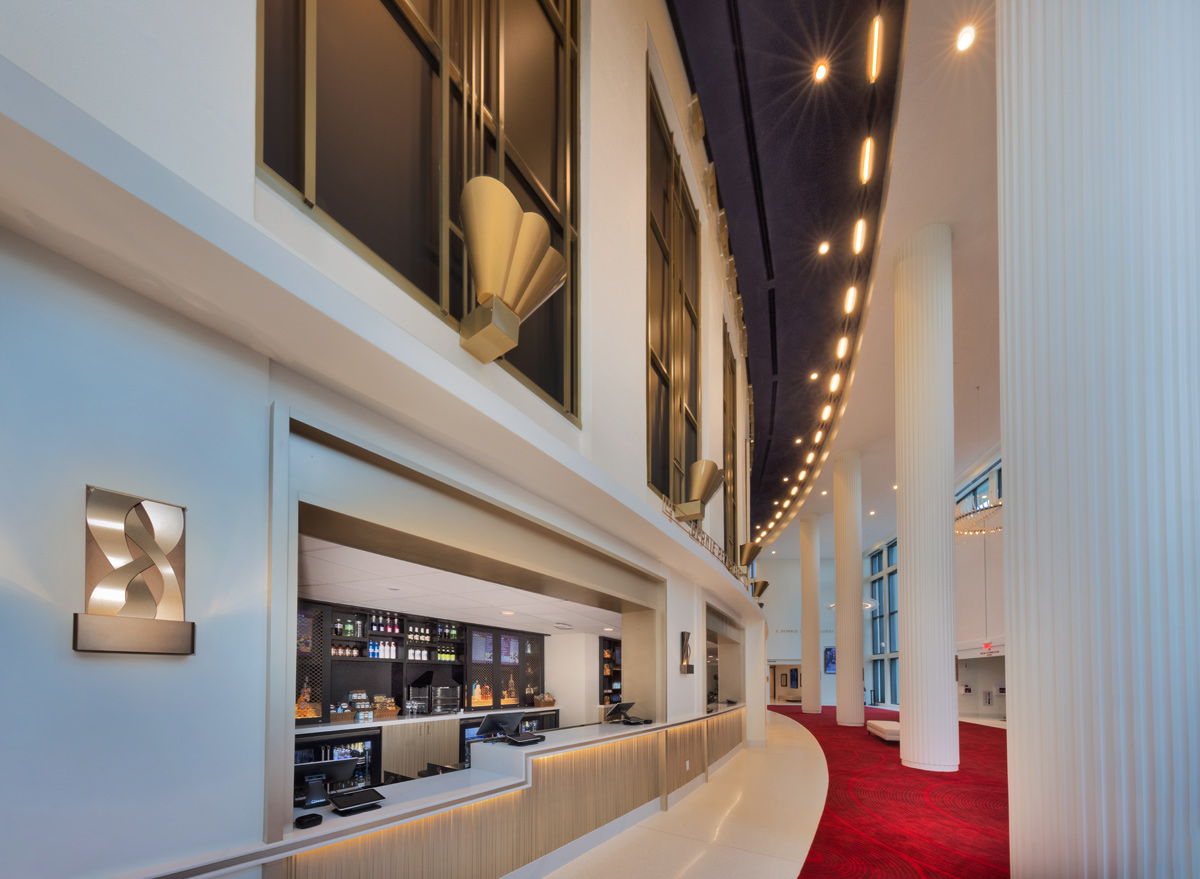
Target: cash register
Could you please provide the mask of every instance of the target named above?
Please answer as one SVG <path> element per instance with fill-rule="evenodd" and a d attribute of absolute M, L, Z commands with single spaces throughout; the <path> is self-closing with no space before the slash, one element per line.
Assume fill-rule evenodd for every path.
<path fill-rule="evenodd" d="M 651 720 L 636 717 L 629 714 L 629 710 L 634 706 L 635 702 L 622 702 L 613 706 L 606 715 L 605 722 L 616 723 L 621 723 L 627 725 L 637 725 L 648 724 L 652 722 Z"/>

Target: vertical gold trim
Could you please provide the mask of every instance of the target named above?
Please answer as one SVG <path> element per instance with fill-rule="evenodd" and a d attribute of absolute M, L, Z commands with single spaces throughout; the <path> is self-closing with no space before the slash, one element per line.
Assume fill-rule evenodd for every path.
<path fill-rule="evenodd" d="M 257 166 L 261 166 L 263 162 L 263 121 L 265 86 L 265 10 L 266 0 L 257 0 L 256 19 L 257 34 L 256 39 L 256 101 L 255 124 L 255 161 Z"/>
<path fill-rule="evenodd" d="M 447 50 L 448 18 L 447 4 L 438 4 L 437 38 L 438 42 L 439 105 L 441 109 L 439 116 L 440 127 L 439 196 L 439 298 L 443 314 L 450 314 L 453 293 L 450 289 L 450 178 L 450 85 L 452 61 Z"/>
<path fill-rule="evenodd" d="M 311 205 L 316 205 L 316 145 L 317 137 L 316 120 L 317 84 L 316 77 L 317 55 L 317 0 L 305 0 L 304 15 L 305 54 L 304 69 L 304 187 L 303 194 L 305 202 Z"/>

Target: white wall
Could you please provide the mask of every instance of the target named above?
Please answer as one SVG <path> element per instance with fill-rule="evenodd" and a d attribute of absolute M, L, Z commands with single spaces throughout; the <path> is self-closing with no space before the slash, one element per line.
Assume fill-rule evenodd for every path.
<path fill-rule="evenodd" d="M 599 636 L 580 632 L 549 635 L 545 640 L 546 647 L 545 682 L 546 690 L 555 696 L 561 727 L 596 722 L 596 706 L 600 705 L 599 687 Z"/>
<path fill-rule="evenodd" d="M 262 840 L 265 646 L 267 367 L 262 359 L 6 231 L 0 231 L 0 446 L 0 646 L 8 673 L 0 677 L 0 699 L 8 710 L 4 741 L 11 758 L 5 783 L 20 794 L 21 808 L 7 808 L 0 835 L 6 875 L 102 877 L 198 853 Z M 186 618 L 196 623 L 196 654 L 187 658 L 73 653 L 72 615 L 83 610 L 84 498 L 88 484 L 186 506 Z"/>
<path fill-rule="evenodd" d="M 979 647 L 981 643 L 987 641 L 1002 645 L 1005 639 L 1004 594 L 1003 531 L 981 535 L 961 535 L 955 537 L 955 586 L 956 640 L 960 653 Z M 989 526 L 1000 526 L 1003 522 L 1003 508 L 988 520 Z"/>
<path fill-rule="evenodd" d="M 799 559 L 785 559 L 774 556 L 759 559 L 756 565 L 757 578 L 768 580 L 769 586 L 762 599 L 769 624 L 767 643 L 767 662 L 793 661 L 797 663 L 801 660 L 801 628 L 802 614 L 801 591 L 801 564 Z"/>
<path fill-rule="evenodd" d="M 235 213 L 247 218 L 251 214 L 254 174 L 257 28 L 255 3 L 221 0 L 199 3 L 159 2 L 155 0 L 105 0 L 68 4 L 13 0 L 5 4 L 4 27 L 0 29 L 0 53 L 125 139 Z"/>

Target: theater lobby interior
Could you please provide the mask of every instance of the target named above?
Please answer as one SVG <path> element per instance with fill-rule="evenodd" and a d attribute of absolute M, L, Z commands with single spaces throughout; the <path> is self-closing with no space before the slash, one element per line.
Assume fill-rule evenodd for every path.
<path fill-rule="evenodd" d="M 0 659 L 9 796 L 0 825 L 0 874 L 18 879 L 1108 879 L 1200 878 L 1200 0 L 8 0 L 0 11 Z"/>

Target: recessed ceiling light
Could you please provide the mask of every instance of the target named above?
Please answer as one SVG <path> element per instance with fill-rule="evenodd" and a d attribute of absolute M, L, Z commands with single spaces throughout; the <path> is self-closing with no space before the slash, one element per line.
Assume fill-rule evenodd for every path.
<path fill-rule="evenodd" d="M 806 458 L 806 463 L 810 464 L 814 461 L 815 457 L 815 452 L 810 452 Z"/>
<path fill-rule="evenodd" d="M 842 359 L 845 357 L 848 351 L 849 340 L 848 336 L 844 336 L 839 340 L 837 348 L 837 358 Z"/>
<path fill-rule="evenodd" d="M 807 470 L 802 470 L 799 475 L 798 478 L 801 482 L 802 481 L 806 478 L 807 474 Z"/>
<path fill-rule="evenodd" d="M 810 380 L 814 380 L 815 382 L 819 376 L 818 372 L 814 372 L 810 374 Z"/>
<path fill-rule="evenodd" d="M 771 554 L 776 554 L 776 552 L 777 551 L 773 550 L 772 549 Z"/>
<path fill-rule="evenodd" d="M 803 441 L 802 437 L 797 437 L 795 440 L 795 444 L 801 444 Z"/>
<path fill-rule="evenodd" d="M 857 289 L 855 286 L 851 286 L 846 292 L 845 303 L 845 310 L 847 314 L 853 313 L 857 300 Z"/>
<path fill-rule="evenodd" d="M 501 611 L 502 616 L 503 615 L 514 615 L 515 613 L 516 612 L 505 610 Z"/>
<path fill-rule="evenodd" d="M 794 496 L 798 493 L 799 489 L 799 486 L 794 486 L 791 490 L 791 495 Z"/>
<path fill-rule="evenodd" d="M 827 404 L 822 411 L 821 420 L 824 421 L 828 420 L 832 412 L 832 406 Z"/>
<path fill-rule="evenodd" d="M 779 501 L 777 500 L 772 503 L 775 505 L 779 505 Z"/>
<path fill-rule="evenodd" d="M 822 496 L 826 496 L 828 494 L 827 490 L 822 490 L 821 493 Z"/>
<path fill-rule="evenodd" d="M 855 254 L 861 253 L 865 244 L 865 219 L 860 218 L 855 225 L 854 240 L 854 245 L 853 249 Z"/>
<path fill-rule="evenodd" d="M 873 152 L 873 141 L 871 137 L 867 137 L 863 142 L 861 159 L 860 176 L 862 183 L 866 184 L 869 180 L 871 176 L 873 161 L 872 150 Z"/>
<path fill-rule="evenodd" d="M 840 386 L 841 378 L 840 374 L 835 374 L 831 377 L 830 386 L 830 392 L 836 392 Z"/>
<path fill-rule="evenodd" d="M 819 244 L 818 251 L 821 255 L 827 254 L 830 248 L 830 245 L 828 241 L 824 241 Z"/>
<path fill-rule="evenodd" d="M 872 511 L 869 511 L 869 515 L 873 516 L 875 515 L 875 511 L 874 510 L 870 510 Z"/>
<path fill-rule="evenodd" d="M 605 627 L 603 630 L 607 632 L 611 632 L 614 631 L 614 627 Z"/>
<path fill-rule="evenodd" d="M 566 623 L 562 622 L 554 623 L 554 627 L 558 629 L 565 630 L 573 629 L 573 625 Z"/>
<path fill-rule="evenodd" d="M 820 443 L 823 437 L 823 430 L 818 430 L 813 440 L 814 444 Z"/>
<path fill-rule="evenodd" d="M 868 77 L 870 82 L 874 83 L 878 76 L 880 65 L 882 30 L 881 16 L 876 16 L 873 20 L 871 28 L 871 45 L 868 60 Z"/>
<path fill-rule="evenodd" d="M 823 61 L 819 61 L 815 67 L 813 75 L 815 80 L 820 83 L 822 81 L 827 77 L 829 70 L 827 62 Z"/>
<path fill-rule="evenodd" d="M 967 25 L 959 33 L 956 42 L 956 46 L 959 51 L 964 51 L 970 47 L 974 41 L 976 33 L 974 27 Z"/>
<path fill-rule="evenodd" d="M 893 490 L 898 490 L 898 484 L 894 484 L 893 486 Z"/>
<path fill-rule="evenodd" d="M 783 503 L 783 506 L 785 509 L 789 507 L 791 503 L 790 499 L 785 499 Z"/>
<path fill-rule="evenodd" d="M 780 511 L 775 514 L 775 519 L 777 520 L 781 518 L 782 516 L 782 511 Z"/>

